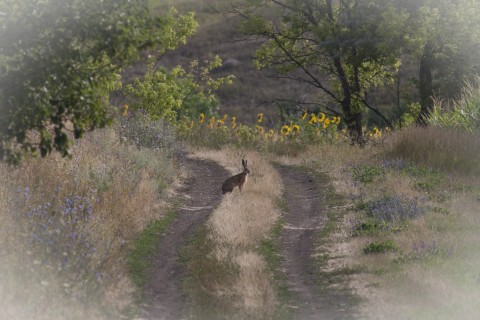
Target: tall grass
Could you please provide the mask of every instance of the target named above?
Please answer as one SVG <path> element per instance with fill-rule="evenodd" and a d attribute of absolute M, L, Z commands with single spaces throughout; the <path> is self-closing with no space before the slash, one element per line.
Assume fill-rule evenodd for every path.
<path fill-rule="evenodd" d="M 55 155 L 42 159 L 31 159 L 17 168 L 0 165 L 0 273 L 0 314 L 7 319 L 90 319 L 119 318 L 122 310 L 131 303 L 133 287 L 126 270 L 126 253 L 132 240 L 150 221 L 162 216 L 162 203 L 167 187 L 176 177 L 174 148 L 169 146 L 145 147 L 135 137 L 135 131 L 144 138 L 146 134 L 138 129 L 148 127 L 151 132 L 157 130 L 159 144 L 171 140 L 161 124 L 144 123 L 132 121 L 124 123 L 121 131 L 111 128 L 97 131 L 74 143 L 71 159 L 62 159 Z"/>
<path fill-rule="evenodd" d="M 388 145 L 386 149 L 388 157 L 405 159 L 413 161 L 423 166 L 436 168 L 442 170 L 452 173 L 457 173 L 467 175 L 480 175 L 480 132 L 470 133 L 464 132 L 454 129 L 436 127 L 420 128 L 410 127 L 398 133 Z"/>
<path fill-rule="evenodd" d="M 463 88 L 460 99 L 452 101 L 436 100 L 432 111 L 427 120 L 429 124 L 439 127 L 448 128 L 454 128 L 469 132 L 480 131 L 480 78 L 477 78 L 475 82 L 466 84 Z"/>

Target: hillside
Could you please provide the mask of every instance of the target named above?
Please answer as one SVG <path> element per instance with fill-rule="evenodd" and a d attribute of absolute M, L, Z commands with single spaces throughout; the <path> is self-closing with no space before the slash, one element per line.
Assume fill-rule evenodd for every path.
<path fill-rule="evenodd" d="M 195 12 L 199 27 L 196 34 L 188 39 L 187 45 L 182 45 L 176 50 L 161 57 L 159 64 L 170 68 L 178 65 L 187 66 L 192 59 L 204 60 L 219 54 L 225 65 L 215 71 L 215 75 L 222 76 L 232 74 L 236 78 L 233 85 L 221 87 L 217 92 L 220 104 L 219 114 L 235 115 L 242 122 L 250 123 L 255 121 L 257 113 L 264 113 L 268 125 L 272 125 L 279 120 L 285 121 L 283 114 L 286 118 L 291 114 L 300 114 L 302 109 L 307 108 L 312 111 L 326 111 L 319 106 L 325 104 L 324 94 L 319 89 L 307 84 L 278 77 L 274 71 L 266 69 L 257 69 L 253 64 L 255 53 L 261 43 L 253 39 L 248 39 L 239 32 L 240 18 L 228 13 L 228 7 L 224 1 L 214 0 L 203 1 L 195 0 L 173 0 L 159 4 L 155 1 L 150 1 L 155 13 L 166 12 L 169 6 L 174 6 L 180 13 Z M 412 80 L 415 75 L 416 62 L 410 57 L 405 57 L 399 73 L 399 82 L 385 88 L 373 89 L 371 93 L 372 104 L 391 119 L 395 119 L 405 111 L 406 105 L 414 100 L 416 95 L 415 86 Z M 383 122 L 372 113 L 367 110 L 366 114 L 369 124 L 384 126 Z M 308 104 L 301 105 L 294 102 L 302 102 Z M 328 105 L 337 110 L 338 106 Z M 327 83 L 327 76 L 323 78 Z"/>
<path fill-rule="evenodd" d="M 239 20 L 233 17 L 221 14 L 214 9 L 215 2 L 211 1 L 172 1 L 158 5 L 153 5 L 154 11 L 160 13 L 166 11 L 171 3 L 181 13 L 194 11 L 199 25 L 197 33 L 189 39 L 186 45 L 180 45 L 178 49 L 163 56 L 159 59 L 159 64 L 170 68 L 178 65 L 187 66 L 193 59 L 204 60 L 219 54 L 225 65 L 215 70 L 214 76 L 235 75 L 234 85 L 221 87 L 217 92 L 220 104 L 218 113 L 223 114 L 235 115 L 239 121 L 249 123 L 255 121 L 257 113 L 264 113 L 267 121 L 272 125 L 279 117 L 279 109 L 274 103 L 276 99 L 314 101 L 319 93 L 312 88 L 297 83 L 282 79 L 274 79 L 272 73 L 267 70 L 257 70 L 252 62 L 259 43 L 253 40 L 246 40 L 237 32 Z M 132 76 L 138 76 L 142 72 L 133 72 Z M 299 113 L 302 108 L 297 108 Z"/>

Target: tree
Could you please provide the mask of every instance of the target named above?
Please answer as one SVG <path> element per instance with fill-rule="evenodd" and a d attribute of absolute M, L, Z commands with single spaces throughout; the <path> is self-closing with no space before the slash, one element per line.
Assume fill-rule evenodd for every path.
<path fill-rule="evenodd" d="M 363 139 L 362 119 L 366 108 L 376 113 L 391 127 L 390 123 L 369 101 L 369 89 L 393 81 L 393 77 L 399 66 L 399 51 L 403 42 L 402 29 L 408 17 L 405 11 L 396 9 L 388 0 L 365 1 L 355 0 L 334 1 L 330 0 L 317 1 L 309 0 L 274 0 L 260 1 L 247 1 L 243 9 L 236 9 L 244 19 L 243 28 L 246 35 L 265 40 L 256 54 L 256 63 L 259 68 L 269 67 L 274 69 L 280 76 L 311 85 L 323 92 L 326 105 L 333 103 L 341 110 L 325 107 L 330 111 L 343 117 L 353 141 L 361 143 Z M 278 13 L 279 17 L 267 18 L 272 16 L 272 12 Z"/>
<path fill-rule="evenodd" d="M 234 78 L 230 75 L 225 77 L 214 77 L 210 74 L 212 70 L 221 66 L 222 62 L 219 56 L 215 56 L 212 60 L 201 63 L 197 60 L 193 60 L 187 70 L 180 66 L 178 66 L 169 71 L 163 68 L 155 68 L 153 63 L 148 65 L 148 69 L 145 75 L 141 78 L 137 78 L 131 83 L 126 86 L 125 90 L 128 97 L 132 98 L 134 109 L 140 109 L 146 112 L 150 118 L 155 119 L 162 118 L 168 122 L 175 122 L 179 116 L 196 117 L 201 113 L 208 114 L 215 113 L 214 106 L 216 106 L 216 98 L 212 91 L 217 89 L 223 84 L 231 84 Z"/>
<path fill-rule="evenodd" d="M 15 163 L 25 154 L 38 154 L 44 156 L 56 149 L 64 156 L 69 154 L 69 131 L 76 138 L 80 138 L 86 131 L 105 126 L 109 123 L 114 112 L 108 101 L 111 91 L 120 88 L 120 71 L 138 57 L 141 51 L 148 48 L 156 48 L 161 52 L 173 49 L 195 31 L 197 25 L 192 14 L 180 16 L 172 9 L 165 17 L 153 18 L 149 12 L 146 0 L 1 0 L 0 8 L 0 158 Z"/>
<path fill-rule="evenodd" d="M 426 0 L 396 0 L 396 4 L 409 12 L 408 24 L 411 34 L 415 40 L 410 43 L 410 49 L 419 60 L 418 85 L 421 108 L 416 124 L 426 125 L 426 120 L 430 115 L 434 96 L 449 99 L 460 97 L 462 85 L 469 81 L 473 81 L 480 72 L 480 58 L 478 54 L 480 50 L 480 2 L 468 0 L 444 0 L 440 1 Z"/>

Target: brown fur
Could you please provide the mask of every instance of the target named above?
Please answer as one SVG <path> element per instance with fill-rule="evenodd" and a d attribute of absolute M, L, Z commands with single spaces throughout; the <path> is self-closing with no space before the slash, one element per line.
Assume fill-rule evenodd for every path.
<path fill-rule="evenodd" d="M 231 177 L 224 181 L 222 185 L 222 193 L 224 194 L 228 192 L 232 192 L 234 188 L 238 186 L 239 190 L 241 191 L 244 184 L 246 183 L 248 174 L 250 173 L 250 171 L 247 167 L 247 160 L 242 159 L 242 165 L 244 168 L 243 172 Z"/>

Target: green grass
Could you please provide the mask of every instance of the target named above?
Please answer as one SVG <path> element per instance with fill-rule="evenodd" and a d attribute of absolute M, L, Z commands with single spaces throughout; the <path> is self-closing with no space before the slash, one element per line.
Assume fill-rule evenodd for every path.
<path fill-rule="evenodd" d="M 276 319 L 292 319 L 293 315 L 291 309 L 286 307 L 287 303 L 293 298 L 292 294 L 287 284 L 287 280 L 285 274 L 281 271 L 283 258 L 281 254 L 281 249 L 279 243 L 279 239 L 282 233 L 285 222 L 283 218 L 280 218 L 272 228 L 268 237 L 267 237 L 261 242 L 259 250 L 261 254 L 264 258 L 271 272 L 272 272 L 276 287 L 276 291 L 279 302 L 278 306 L 274 313 L 273 318 Z M 286 202 L 283 198 L 280 198 L 276 205 L 284 211 L 288 210 L 288 206 Z"/>
<path fill-rule="evenodd" d="M 165 231 L 178 214 L 179 202 L 176 202 L 163 218 L 150 223 L 133 243 L 133 247 L 128 256 L 127 264 L 131 279 L 135 283 L 138 288 L 142 288 L 147 283 L 148 279 L 147 271 L 153 266 L 152 258 L 154 255 L 157 247 L 162 238 Z"/>
<path fill-rule="evenodd" d="M 387 240 L 383 241 L 378 241 L 372 242 L 365 246 L 363 250 L 364 253 L 367 254 L 379 253 L 394 252 L 398 251 L 398 246 L 391 240 Z"/>
<path fill-rule="evenodd" d="M 231 298 L 222 297 L 217 295 L 215 288 L 221 285 L 229 284 L 233 285 L 233 281 L 237 272 L 236 268 L 233 263 L 226 263 L 218 260 L 214 254 L 215 245 L 213 240 L 209 236 L 209 231 L 207 226 L 203 226 L 196 231 L 195 234 L 188 239 L 188 243 L 181 251 L 180 257 L 182 262 L 186 269 L 186 275 L 183 281 L 183 288 L 187 295 L 188 299 L 188 310 L 184 310 L 188 316 L 197 319 L 230 319 L 239 311 L 235 306 Z"/>
<path fill-rule="evenodd" d="M 357 166 L 352 169 L 353 178 L 354 180 L 365 184 L 374 182 L 376 180 L 384 176 L 385 174 L 385 169 L 381 167 L 373 165 L 368 165 L 362 164 L 364 165 Z"/>

